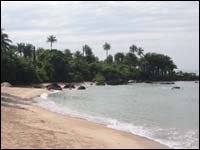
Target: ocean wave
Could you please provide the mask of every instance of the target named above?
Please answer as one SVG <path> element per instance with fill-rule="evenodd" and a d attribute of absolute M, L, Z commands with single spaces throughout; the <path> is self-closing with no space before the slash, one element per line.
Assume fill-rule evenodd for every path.
<path fill-rule="evenodd" d="M 47 93 L 44 93 L 40 95 L 40 98 L 45 99 L 47 99 L 48 95 Z"/>
<path fill-rule="evenodd" d="M 199 148 L 198 146 L 199 138 L 197 133 L 200 131 L 194 130 L 190 130 L 185 132 L 184 135 L 180 134 L 179 130 L 175 128 L 171 128 L 165 129 L 158 127 L 139 126 L 135 125 L 132 123 L 128 123 L 120 121 L 116 119 L 106 117 L 98 116 L 94 116 L 82 113 L 75 110 L 72 110 L 66 107 L 62 107 L 56 104 L 54 101 L 48 100 L 48 95 L 49 94 L 45 93 L 41 95 L 39 99 L 36 99 L 37 103 L 35 104 L 37 105 L 48 110 L 65 115 L 67 115 L 78 118 L 86 119 L 86 120 L 105 125 L 109 128 L 115 129 L 127 132 L 147 138 L 155 141 L 168 146 L 171 148 L 177 148 L 177 149 L 181 148 L 185 149 L 190 148 Z"/>

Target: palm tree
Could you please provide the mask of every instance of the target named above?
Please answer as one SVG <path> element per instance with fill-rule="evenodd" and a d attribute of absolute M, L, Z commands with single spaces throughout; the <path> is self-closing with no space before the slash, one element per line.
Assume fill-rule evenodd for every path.
<path fill-rule="evenodd" d="M 110 44 L 106 42 L 103 46 L 103 47 L 106 52 L 106 59 L 108 56 L 108 50 L 112 49 L 111 48 Z"/>
<path fill-rule="evenodd" d="M 142 56 L 144 56 L 144 52 L 143 54 L 144 50 L 144 49 L 140 47 L 137 49 L 137 55 L 141 57 Z"/>
<path fill-rule="evenodd" d="M 134 53 L 138 51 L 138 50 L 137 46 L 133 44 L 134 45 L 130 46 L 130 52 Z"/>
<path fill-rule="evenodd" d="M 52 51 L 52 44 L 56 42 L 57 42 L 57 40 L 55 36 L 53 35 L 49 35 L 51 36 L 47 37 L 47 43 L 50 43 L 51 49 Z"/>
<path fill-rule="evenodd" d="M 24 51 L 25 43 L 17 43 L 17 52 L 18 52 L 21 57 Z"/>
<path fill-rule="evenodd" d="M 2 31 L 5 29 L 1 29 L 1 53 L 3 51 L 4 52 L 8 50 L 10 46 L 10 42 L 11 43 L 13 42 L 9 39 L 7 34 Z"/>
<path fill-rule="evenodd" d="M 124 62 L 125 55 L 123 54 L 125 53 L 119 52 L 117 53 L 116 53 L 114 57 L 115 61 L 115 63 L 119 64 Z"/>

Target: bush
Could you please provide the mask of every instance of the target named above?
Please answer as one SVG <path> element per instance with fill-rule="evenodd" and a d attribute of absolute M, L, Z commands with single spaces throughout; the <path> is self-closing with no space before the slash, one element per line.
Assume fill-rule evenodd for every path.
<path fill-rule="evenodd" d="M 98 73 L 98 74 L 95 75 L 94 80 L 95 81 L 98 83 L 95 85 L 105 85 L 105 77 L 102 75 Z"/>

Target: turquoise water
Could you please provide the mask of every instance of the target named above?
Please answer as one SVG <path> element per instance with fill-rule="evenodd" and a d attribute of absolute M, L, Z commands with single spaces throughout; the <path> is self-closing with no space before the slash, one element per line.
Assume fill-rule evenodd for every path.
<path fill-rule="evenodd" d="M 38 101 L 37 105 L 41 106 L 55 112 L 71 115 L 75 117 L 83 118 L 92 121 L 106 125 L 108 127 L 129 132 L 149 138 L 171 147 L 172 148 L 199 148 L 199 84 L 192 82 L 176 82 L 176 85 L 147 84 L 145 83 L 134 83 L 129 85 L 111 86 L 99 86 L 89 87 L 85 90 L 65 90 L 61 92 L 52 94 L 46 97 L 44 93 Z M 172 90 L 171 86 L 180 86 L 181 90 Z"/>

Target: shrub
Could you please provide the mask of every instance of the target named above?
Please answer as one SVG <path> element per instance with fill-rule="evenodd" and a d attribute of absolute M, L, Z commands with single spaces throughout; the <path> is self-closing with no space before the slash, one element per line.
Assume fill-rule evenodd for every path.
<path fill-rule="evenodd" d="M 102 75 L 98 73 L 98 74 L 95 75 L 94 80 L 95 81 L 97 82 L 96 85 L 105 85 L 105 77 Z"/>

